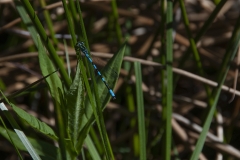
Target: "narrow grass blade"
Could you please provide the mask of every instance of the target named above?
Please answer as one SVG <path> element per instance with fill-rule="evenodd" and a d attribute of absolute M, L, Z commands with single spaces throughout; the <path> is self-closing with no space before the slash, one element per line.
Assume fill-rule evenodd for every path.
<path fill-rule="evenodd" d="M 89 135 L 88 135 L 85 140 L 86 145 L 88 146 L 88 150 L 91 155 L 92 159 L 95 160 L 101 160 L 100 155 L 99 155 L 97 150 L 96 149 L 92 140 Z"/>
<path fill-rule="evenodd" d="M 166 84 L 166 106 L 163 106 L 163 124 L 165 132 L 164 133 L 163 138 L 164 142 L 162 148 L 163 146 L 163 159 L 168 160 L 172 159 L 171 158 L 172 130 L 171 126 L 172 112 L 173 89 L 172 84 L 173 86 L 173 74 L 172 70 L 173 58 L 173 37 L 172 39 L 173 31 L 173 25 L 172 27 L 173 21 L 172 19 L 173 15 L 173 9 L 172 7 L 173 5 L 171 0 L 167 0 L 167 4 L 166 21 L 166 25 L 167 29 L 166 34 L 166 82 L 165 80 Z"/>
<path fill-rule="evenodd" d="M 205 21 L 204 25 L 201 27 L 200 31 L 199 31 L 194 39 L 195 43 L 197 43 L 207 30 L 213 22 L 216 17 L 224 5 L 227 1 L 228 0 L 221 0 L 221 2 L 215 7 L 214 11 L 210 14 L 209 18 Z M 190 57 L 191 46 L 189 46 L 187 50 L 184 54 L 184 55 L 181 59 L 179 63 L 178 69 L 179 68 L 183 68 L 184 65 L 186 60 Z M 174 76 L 174 84 L 176 85 L 177 80 L 178 82 L 179 76 L 178 74 L 175 78 Z"/>
<path fill-rule="evenodd" d="M 66 0 L 62 0 L 63 5 L 66 16 L 66 17 L 68 24 L 68 29 L 70 34 L 71 34 L 73 45 L 75 45 L 77 43 L 76 36 L 74 29 L 74 25 L 71 14 L 69 11 L 68 6 L 66 2 Z"/>
<path fill-rule="evenodd" d="M 69 78 L 72 78 L 70 77 L 71 73 L 71 70 L 69 58 L 69 54 L 68 53 L 66 40 L 64 38 L 63 43 L 64 41 L 65 54 L 67 67 Z"/>
<path fill-rule="evenodd" d="M 184 1 L 183 0 L 179 0 L 180 5 L 182 13 L 182 15 L 185 27 L 186 32 L 189 40 L 191 50 L 192 50 L 196 64 L 198 71 L 200 75 L 200 76 L 205 77 L 202 64 L 200 56 L 198 51 L 197 48 L 196 44 L 193 38 L 191 33 L 188 19 L 186 9 L 184 5 Z M 204 86 L 207 94 L 207 97 L 211 98 L 210 97 L 210 90 L 209 86 L 205 84 Z M 208 102 L 210 105 L 210 101 L 208 98 Z"/>
<path fill-rule="evenodd" d="M 57 72 L 57 70 L 44 77 L 36 81 L 24 88 L 13 93 L 13 94 L 6 96 L 8 99 L 14 98 L 26 93 L 26 91 L 31 89 L 36 85 L 48 77 Z M 0 102 L 5 100 L 3 99 L 1 99 Z"/>
<path fill-rule="evenodd" d="M 136 92 L 137 104 L 138 122 L 139 137 L 140 147 L 140 160 L 145 160 L 147 158 L 146 149 L 146 135 L 145 122 L 144 107 L 144 103 L 143 99 L 144 99 L 143 95 L 142 84 L 142 79 L 141 66 L 139 62 L 134 62 L 134 67 L 136 79 Z"/>
<path fill-rule="evenodd" d="M 57 47 L 58 41 L 55 37 L 55 32 L 54 30 L 52 21 L 48 10 L 45 10 L 43 11 L 47 26 L 48 26 L 49 31 L 51 38 L 53 41 L 54 46 Z M 43 7 L 43 9 L 46 5 L 46 4 L 45 0 L 40 0 L 41 7 Z"/>
<path fill-rule="evenodd" d="M 161 40 L 162 46 L 161 44 L 160 52 L 162 53 L 160 56 L 160 60 L 162 64 L 166 64 L 166 41 L 165 39 L 166 35 L 165 31 L 166 25 L 164 24 L 167 24 L 166 21 L 166 0 L 161 0 L 161 7 L 160 14 L 162 19 L 162 23 L 161 23 L 159 28 L 160 30 Z M 167 77 L 166 72 L 165 70 L 161 70 L 161 95 L 162 93 L 161 100 L 161 104 L 163 108 L 162 115 L 162 121 L 165 122 L 166 122 L 167 117 L 168 115 L 166 114 L 167 98 Z M 163 153 L 163 157 L 164 157 L 165 149 L 165 143 L 166 141 L 162 138 L 166 138 L 165 133 L 166 128 L 165 123 L 162 125 L 164 127 L 160 127 L 158 135 L 156 136 L 156 140 L 154 140 L 153 144 L 155 144 L 162 139 L 164 143 L 162 143 L 161 152 Z"/>
<path fill-rule="evenodd" d="M 228 71 L 230 66 L 229 65 L 230 63 L 228 62 L 232 61 L 237 51 L 238 47 L 240 43 L 240 15 L 235 25 L 235 29 L 234 30 L 230 41 L 224 57 L 223 60 L 220 70 L 218 78 L 218 85 L 213 91 L 211 97 L 214 101 L 211 103 L 214 105 L 210 106 L 207 107 L 209 107 L 206 119 L 203 126 L 203 129 L 198 140 L 194 151 L 191 157 L 191 160 L 197 160 L 202 149 L 207 135 L 207 133 L 211 124 L 215 109 L 220 96 L 221 88 L 224 82 Z"/>
<path fill-rule="evenodd" d="M 112 13 L 114 18 L 114 22 L 117 36 L 118 44 L 121 45 L 122 43 L 122 34 L 120 26 L 118 22 L 118 13 L 116 0 L 112 0 L 111 3 L 112 9 Z"/>

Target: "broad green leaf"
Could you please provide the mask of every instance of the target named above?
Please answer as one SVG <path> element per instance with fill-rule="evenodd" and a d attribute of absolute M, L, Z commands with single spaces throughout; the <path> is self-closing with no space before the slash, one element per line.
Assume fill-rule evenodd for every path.
<path fill-rule="evenodd" d="M 21 118 L 27 122 L 27 123 L 38 131 L 56 140 L 58 138 L 55 134 L 51 127 L 49 127 L 46 123 L 42 122 L 35 117 L 26 112 L 20 108 L 15 106 L 12 102 L 11 105 L 16 114 Z"/>
<path fill-rule="evenodd" d="M 103 76 L 106 80 L 110 87 L 113 88 L 116 84 L 118 76 L 120 72 L 121 67 L 124 54 L 126 45 L 125 42 L 121 47 L 119 51 L 111 58 L 101 72 Z M 109 101 L 111 97 L 108 90 L 105 85 L 102 81 L 100 77 L 98 76 L 96 80 L 97 81 L 99 96 L 100 96 L 99 98 L 101 101 L 101 107 L 104 108 L 105 106 Z M 89 99 L 87 99 L 85 107 L 85 113 L 88 119 L 92 116 L 93 112 L 89 102 Z"/>
<path fill-rule="evenodd" d="M 63 98 L 62 93 L 64 93 L 63 90 L 61 81 L 57 74 L 55 74 L 46 79 L 50 92 L 51 95 L 53 99 L 55 110 L 56 121 L 57 125 L 57 129 L 58 133 L 57 134 L 59 138 L 59 144 L 62 158 L 64 159 L 68 158 L 66 157 L 68 149 L 69 148 L 66 148 L 65 140 L 66 136 L 66 127 L 65 123 L 66 119 L 65 120 L 66 114 L 66 110 L 63 103 Z M 54 66 L 52 62 L 47 55 L 39 37 L 38 36 L 39 50 L 39 61 L 41 70 L 43 75 L 45 76 L 51 73 L 55 70 Z"/>
<path fill-rule="evenodd" d="M 34 139 L 29 137 L 27 137 L 37 153 L 40 155 L 41 159 L 46 160 L 54 160 L 59 159 L 59 149 L 53 145 L 43 141 Z M 16 147 L 20 150 L 28 152 L 27 151 L 26 149 L 20 140 L 19 139 L 16 133 L 10 130 L 8 130 L 9 134 L 14 142 L 15 142 Z M 10 139 L 8 135 L 6 130 L 2 127 L 0 125 L 0 134 L 9 141 L 10 141 Z"/>
<path fill-rule="evenodd" d="M 65 96 L 66 100 L 66 106 L 68 106 L 68 133 L 70 138 L 71 138 L 73 145 L 74 146 L 76 146 L 78 140 L 78 136 L 80 127 L 80 124 L 82 121 L 83 116 L 82 116 L 84 113 L 84 107 L 83 103 L 85 98 L 84 93 L 84 86 L 81 75 L 79 66 L 78 64 L 76 74 L 73 82 L 70 87 Z"/>
<path fill-rule="evenodd" d="M 44 77 L 48 75 L 56 70 L 53 64 L 47 55 L 45 50 L 42 44 L 39 36 L 38 35 L 39 51 L 39 60 L 41 71 Z M 53 75 L 47 78 L 46 79 L 48 85 L 50 90 L 51 95 L 60 105 L 60 101 L 61 102 L 59 98 L 60 98 L 58 90 L 58 88 L 60 89 L 63 94 L 63 90 L 61 81 L 57 74 L 53 74 Z"/>
<path fill-rule="evenodd" d="M 30 32 L 30 36 L 31 35 L 36 46 L 38 47 L 37 38 L 37 32 L 33 25 L 30 25 L 28 24 L 32 24 L 32 22 L 26 11 L 22 5 L 23 4 L 19 1 L 15 1 L 17 0 L 13 1 L 15 3 L 16 7 L 17 10 L 28 30 Z"/>

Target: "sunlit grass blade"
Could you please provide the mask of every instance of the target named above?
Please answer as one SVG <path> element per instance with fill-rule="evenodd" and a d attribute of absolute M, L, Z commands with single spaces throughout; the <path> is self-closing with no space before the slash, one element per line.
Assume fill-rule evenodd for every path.
<path fill-rule="evenodd" d="M 53 160 L 60 159 L 59 148 L 58 148 L 51 144 L 38 139 L 34 139 L 30 137 L 28 137 L 28 138 L 30 142 L 33 146 L 36 152 L 40 155 L 42 159 Z M 26 149 L 23 144 L 18 137 L 16 133 L 8 129 L 9 130 L 6 130 L 2 127 L 0 125 L 0 135 L 7 139 L 9 141 L 10 141 L 9 134 L 11 138 L 14 141 L 17 148 L 22 151 L 26 151 L 27 153 L 27 149 Z"/>
<path fill-rule="evenodd" d="M 26 148 L 28 152 L 34 160 L 39 160 L 41 159 L 29 141 L 23 131 L 22 131 L 17 123 L 8 110 L 4 103 L 0 103 L 0 109 L 1 109 L 3 113 L 6 117 L 13 128 L 15 132 L 18 136 L 21 141 Z M 0 93 L 4 96 L 2 92 Z"/>
<path fill-rule="evenodd" d="M 2 118 L 3 117 L 0 117 L 0 121 L 1 121 L 4 127 L 4 129 L 5 129 L 10 142 L 11 142 L 15 149 L 18 155 L 18 157 L 22 160 L 23 160 L 23 159 L 19 151 L 19 148 L 18 148 L 16 143 L 18 143 L 12 139 L 14 138 L 10 135 L 10 133 L 7 128 Z M 3 128 L 2 129 L 3 131 Z"/>

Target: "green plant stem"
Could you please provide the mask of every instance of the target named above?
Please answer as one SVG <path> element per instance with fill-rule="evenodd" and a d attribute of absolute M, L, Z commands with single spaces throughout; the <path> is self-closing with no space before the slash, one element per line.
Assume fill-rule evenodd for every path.
<path fill-rule="evenodd" d="M 68 8 L 67 4 L 65 0 L 62 0 L 63 6 L 65 11 L 67 22 L 68 20 L 68 28 L 71 35 L 73 44 L 75 45 L 77 42 L 76 35 L 74 31 L 74 25 L 72 20 L 71 15 Z M 80 56 L 79 54 L 78 56 Z"/>
<path fill-rule="evenodd" d="M 46 23 L 48 27 L 50 35 L 53 41 L 54 46 L 57 47 L 58 41 L 55 37 L 55 34 L 51 18 L 50 17 L 48 10 L 44 10 L 43 13 L 44 11 L 44 15 L 46 22 Z M 45 0 L 40 0 L 41 7 L 45 7 L 46 5 Z"/>
<path fill-rule="evenodd" d="M 172 63 L 173 55 L 172 57 L 173 49 L 173 40 L 172 36 L 173 30 L 172 26 L 173 20 L 172 22 L 173 16 L 172 10 L 173 4 L 172 0 L 167 0 L 167 4 L 166 21 L 166 25 L 167 29 L 166 34 L 166 74 L 167 82 L 166 87 L 167 85 L 166 96 L 166 106 L 164 110 L 163 111 L 165 116 L 164 123 L 165 128 L 164 137 L 165 152 L 163 154 L 165 160 L 170 160 L 171 158 L 171 144 L 172 134 L 171 125 L 172 111 L 173 89 L 172 84 L 173 86 L 172 79 L 172 74 L 173 76 L 172 67 Z"/>
<path fill-rule="evenodd" d="M 34 25 L 38 32 L 46 47 L 53 61 L 57 68 L 59 68 L 59 71 L 62 77 L 64 82 L 67 87 L 70 87 L 71 81 L 69 78 L 67 73 L 62 62 L 56 53 L 56 51 L 53 46 L 42 25 L 39 19 L 35 13 L 31 5 L 28 0 L 21 0 L 22 3 L 25 9 L 29 15 Z"/>
<path fill-rule="evenodd" d="M 160 127 L 158 137 L 160 141 L 161 136 L 163 140 L 161 144 L 161 154 L 162 152 L 164 159 L 166 155 L 167 154 L 163 154 L 166 152 L 166 141 L 164 140 L 166 137 L 166 122 L 167 116 L 168 116 L 166 111 L 167 107 L 167 87 L 166 82 L 167 84 L 167 78 L 166 71 L 162 69 L 161 70 L 161 95 L 161 103 L 163 108 L 162 115 L 162 121 L 163 127 Z M 162 19 L 160 26 L 161 44 L 160 53 L 160 60 L 162 64 L 166 64 L 166 35 L 165 31 L 166 19 L 166 0 L 161 0 L 161 6 L 160 15 Z"/>

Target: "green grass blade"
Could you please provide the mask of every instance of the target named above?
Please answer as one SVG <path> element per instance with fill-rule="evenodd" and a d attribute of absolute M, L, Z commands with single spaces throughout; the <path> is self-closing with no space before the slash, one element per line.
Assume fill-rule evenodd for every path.
<path fill-rule="evenodd" d="M 166 21 L 167 30 L 166 33 L 166 83 L 167 81 L 166 88 L 166 106 L 163 106 L 163 117 L 165 130 L 164 135 L 164 148 L 163 159 L 168 160 L 172 159 L 171 158 L 171 146 L 172 132 L 171 127 L 172 109 L 173 92 L 172 83 L 172 77 L 173 73 L 172 70 L 173 54 L 172 56 L 173 50 L 173 41 L 172 37 L 173 33 L 173 29 L 171 24 L 173 23 L 172 18 L 173 17 L 172 8 L 173 5 L 171 0 L 167 0 L 167 4 Z"/>
<path fill-rule="evenodd" d="M 162 54 L 160 56 L 160 60 L 162 64 L 166 64 L 166 43 L 165 36 L 166 38 L 165 27 L 166 27 L 165 24 L 167 24 L 166 21 L 166 0 L 161 0 L 161 9 L 160 14 L 162 18 L 162 21 L 159 28 L 160 28 L 161 41 L 162 45 L 160 49 L 160 51 Z M 161 103 L 163 107 L 162 116 L 162 121 L 165 122 L 166 122 L 167 115 L 165 109 L 166 111 L 167 101 L 167 77 L 166 72 L 165 70 L 161 70 L 161 95 L 162 93 L 161 99 Z M 166 128 L 164 123 L 163 127 L 160 128 L 159 131 L 158 135 L 154 143 L 155 144 L 162 139 L 163 136 L 165 139 L 165 132 Z M 167 141 L 163 140 L 164 143 L 162 143 L 161 151 L 165 156 L 165 142 Z"/>
<path fill-rule="evenodd" d="M 94 145 L 93 141 L 92 140 L 89 135 L 88 135 L 85 140 L 86 145 L 88 146 L 88 150 L 91 155 L 91 156 L 93 159 L 94 160 L 101 160 L 100 156 L 97 151 L 95 146 Z"/>
<path fill-rule="evenodd" d="M 65 54 L 67 67 L 69 78 L 71 74 L 71 69 L 70 65 L 69 56 L 67 48 L 67 44 L 65 39 L 62 41 L 64 42 Z"/>
<path fill-rule="evenodd" d="M 197 43 L 207 30 L 213 22 L 216 17 L 224 5 L 227 1 L 228 0 L 221 0 L 221 2 L 216 6 L 214 10 L 199 31 L 194 39 L 195 43 Z M 189 46 L 187 50 L 184 54 L 179 63 L 178 69 L 179 68 L 183 68 L 184 65 L 186 60 L 190 57 L 191 46 Z M 178 74 L 175 78 L 174 76 L 174 84 L 176 85 L 177 80 L 178 82 L 179 76 Z"/>
<path fill-rule="evenodd" d="M 79 15 L 80 21 L 80 26 L 82 35 L 79 35 L 79 38 L 78 38 L 80 41 L 82 36 L 82 41 L 83 41 L 88 51 L 90 51 L 88 41 L 87 34 L 86 32 L 84 23 L 82 14 L 80 6 L 80 2 L 78 0 L 77 5 L 77 11 Z M 83 74 L 84 78 L 84 80 L 86 79 L 85 76 L 91 76 L 92 81 L 93 83 L 94 93 L 96 97 L 97 100 L 99 96 L 98 95 L 98 90 L 96 86 L 96 81 L 95 74 L 94 70 L 91 65 L 87 60 L 86 58 L 83 58 L 84 62 L 87 72 L 87 74 Z M 87 89 L 88 96 L 92 95 L 92 94 L 88 88 Z M 87 87 L 88 85 L 88 81 L 84 81 L 84 82 L 87 83 Z M 92 104 L 95 102 L 91 101 Z M 79 53 L 78 55 L 80 56 L 81 54 Z M 92 98 L 91 96 L 90 101 Z M 90 56 L 92 55 L 90 54 L 89 54 Z M 80 63 L 82 63 L 81 60 Z M 99 102 L 99 101 L 100 100 L 96 101 Z"/>
<path fill-rule="evenodd" d="M 43 13 L 44 11 L 44 15 L 46 22 L 46 23 L 48 27 L 51 38 L 53 41 L 54 46 L 57 47 L 58 41 L 55 37 L 55 34 L 51 18 L 49 13 L 48 10 L 44 10 Z M 46 5 L 46 4 L 45 0 L 40 0 L 41 7 L 43 7 L 43 9 Z"/>
<path fill-rule="evenodd" d="M 180 5 L 181 9 L 181 11 L 185 27 L 187 35 L 188 35 L 189 43 L 190 43 L 190 47 L 193 53 L 194 57 L 197 67 L 198 71 L 200 75 L 200 76 L 205 77 L 201 61 L 200 56 L 198 52 L 196 44 L 193 38 L 191 33 L 188 19 L 186 10 L 184 5 L 184 1 L 183 0 L 179 0 Z M 210 88 L 205 84 L 204 86 L 208 97 L 210 97 Z M 210 100 L 208 100 L 210 105 Z"/>
<path fill-rule="evenodd" d="M 121 45 L 122 43 L 123 38 L 122 40 L 122 34 L 120 26 L 118 22 L 118 16 L 119 18 L 118 13 L 116 0 L 111 0 L 112 12 L 113 14 L 115 27 L 117 36 L 118 44 Z"/>
<path fill-rule="evenodd" d="M 221 89 L 222 86 L 224 82 L 228 71 L 230 66 L 229 67 L 229 62 L 232 61 L 237 51 L 238 47 L 240 43 L 240 15 L 235 25 L 235 29 L 234 30 L 230 41 L 224 57 L 223 60 L 220 70 L 217 82 L 218 82 L 218 86 L 213 91 L 211 97 L 214 100 L 212 104 L 214 104 L 212 106 L 208 106 L 209 108 L 207 116 L 203 126 L 203 129 L 197 142 L 196 147 L 191 157 L 191 160 L 197 160 L 204 144 L 210 125 L 211 124 L 215 109 L 220 95 Z"/>
<path fill-rule="evenodd" d="M 138 119 L 138 125 L 140 146 L 140 160 L 145 160 L 147 158 L 146 149 L 146 137 L 145 122 L 144 107 L 144 103 L 143 98 L 144 100 L 142 86 L 142 81 L 141 66 L 139 62 L 134 62 L 134 67 L 136 79 L 136 91 L 137 101 Z"/>
<path fill-rule="evenodd" d="M 74 24 L 72 18 L 72 17 L 69 11 L 68 6 L 65 0 L 62 0 L 63 5 L 66 16 L 66 17 L 68 24 L 68 28 L 72 38 L 73 45 L 75 45 L 77 42 L 76 35 L 74 29 Z"/>
<path fill-rule="evenodd" d="M 98 151 L 99 155 L 103 155 L 104 154 L 104 150 L 100 141 L 99 140 L 98 133 L 95 131 L 96 129 L 92 127 L 89 132 L 89 134 L 88 134 L 91 139 L 91 141 L 93 141 L 97 151 Z"/>

